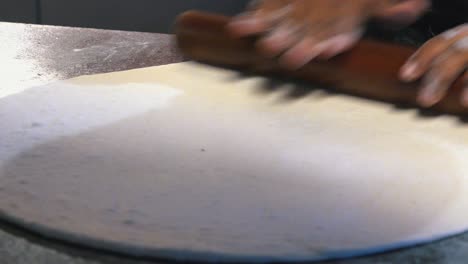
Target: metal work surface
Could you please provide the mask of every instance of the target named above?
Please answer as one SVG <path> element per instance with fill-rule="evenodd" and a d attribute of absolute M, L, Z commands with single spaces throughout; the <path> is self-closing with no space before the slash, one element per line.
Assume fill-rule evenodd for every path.
<path fill-rule="evenodd" d="M 4 23 L 0 25 L 0 55 L 3 77 L 2 90 L 12 87 L 38 85 L 57 80 L 88 74 L 116 71 L 148 66 L 152 66 L 181 61 L 182 57 L 178 55 L 172 43 L 171 37 L 166 35 L 120 32 L 99 30 L 36 26 Z M 124 263 L 131 264 L 154 263 L 167 263 L 162 261 L 138 260 L 63 244 L 59 241 L 51 241 L 15 227 L 7 223 L 0 223 L 0 263 Z M 465 263 L 468 258 L 468 235 L 465 235 L 424 246 L 383 255 L 334 263 L 362 264 L 367 263 Z"/>

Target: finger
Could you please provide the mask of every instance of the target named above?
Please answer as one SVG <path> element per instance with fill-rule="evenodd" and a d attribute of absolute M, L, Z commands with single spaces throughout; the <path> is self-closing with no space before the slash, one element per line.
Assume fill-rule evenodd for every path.
<path fill-rule="evenodd" d="M 265 56 L 270 57 L 275 57 L 282 53 L 289 48 L 294 44 L 298 42 L 301 35 L 302 28 L 299 24 L 290 22 L 285 22 L 274 29 L 266 36 L 257 43 L 258 48 Z"/>
<path fill-rule="evenodd" d="M 280 64 L 290 69 L 296 69 L 300 68 L 311 61 L 321 53 L 324 47 L 316 42 L 313 38 L 307 37 L 303 39 L 290 49 L 284 53 L 280 59 Z"/>
<path fill-rule="evenodd" d="M 360 35 L 356 30 L 356 34 L 342 35 L 323 40 L 321 39 L 325 39 L 318 34 L 317 37 L 310 32 L 308 32 L 307 36 L 283 54 L 282 58 L 280 59 L 280 63 L 286 67 L 292 69 L 297 69 L 302 67 L 326 51 L 330 52 L 332 54 L 336 54 L 341 50 L 347 48 L 348 45 L 351 45 L 358 40 Z"/>
<path fill-rule="evenodd" d="M 461 102 L 463 106 L 468 107 L 468 69 L 466 69 L 468 65 L 465 65 L 465 71 L 463 75 L 462 76 L 463 89 L 462 96 L 462 100 Z M 468 61 L 468 37 L 463 38 L 465 39 L 459 41 L 455 44 L 455 48 L 459 49 L 460 51 L 465 52 L 465 56 L 467 56 L 466 60 Z"/>
<path fill-rule="evenodd" d="M 332 38 L 328 40 L 323 51 L 318 57 L 321 59 L 328 59 L 351 48 L 363 35 L 363 29 L 359 29 L 355 31 L 350 33 L 341 34 Z"/>
<path fill-rule="evenodd" d="M 229 32 L 235 36 L 241 37 L 251 35 L 257 34 L 266 31 L 269 27 L 268 22 L 256 13 L 244 13 L 232 19 L 230 23 L 228 24 L 227 29 Z"/>
<path fill-rule="evenodd" d="M 264 32 L 272 28 L 276 24 L 289 14 L 292 9 L 292 5 L 287 5 L 280 8 L 271 10 L 269 9 L 259 9 L 251 12 L 247 12 L 233 18 L 231 22 L 228 25 L 228 31 L 232 33 L 233 35 L 241 37 L 259 34 Z"/>
<path fill-rule="evenodd" d="M 450 48 L 453 44 L 467 36 L 468 36 L 468 30 L 454 29 L 436 37 L 425 44 L 412 56 L 410 58 L 401 69 L 400 75 L 400 79 L 407 82 L 415 80 L 419 78 L 428 71 L 435 59 L 442 53 L 446 50 Z"/>
<path fill-rule="evenodd" d="M 462 89 L 461 102 L 462 106 L 467 107 L 468 107 L 468 71 L 464 71 L 466 72 L 462 75 Z"/>
<path fill-rule="evenodd" d="M 466 70 L 467 62 L 467 58 L 459 49 L 452 49 L 439 57 L 433 65 L 431 69 L 423 80 L 420 92 L 418 98 L 420 104 L 425 107 L 429 107 L 439 102 L 447 93 L 449 89 L 456 79 Z"/>
<path fill-rule="evenodd" d="M 468 23 L 466 23 L 452 29 L 445 32 L 441 34 L 442 37 L 446 39 L 451 39 L 455 38 L 454 41 L 457 42 L 458 42 L 458 40 L 463 38 L 467 36 L 468 34 Z"/>
<path fill-rule="evenodd" d="M 348 49 L 356 43 L 362 36 L 364 32 L 364 28 L 361 26 L 362 22 L 360 18 L 355 16 L 350 16 L 334 21 L 330 21 L 318 28 L 308 30 L 308 34 L 316 39 L 324 48 L 318 58 L 321 59 L 328 59 Z"/>
<path fill-rule="evenodd" d="M 463 74 L 462 78 L 463 82 L 462 101 L 461 102 L 464 107 L 468 107 L 468 71 L 467 71 Z"/>

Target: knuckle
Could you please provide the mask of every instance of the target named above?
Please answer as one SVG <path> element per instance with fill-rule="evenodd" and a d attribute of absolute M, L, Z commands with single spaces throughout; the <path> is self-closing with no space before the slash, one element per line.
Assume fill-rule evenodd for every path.
<path fill-rule="evenodd" d="M 446 49 L 447 45 L 446 41 L 438 39 L 434 39 L 432 42 L 430 41 L 421 48 L 422 52 L 423 50 L 425 54 L 429 55 L 433 55 L 439 53 L 444 50 Z"/>
<path fill-rule="evenodd" d="M 454 46 L 457 51 L 462 52 L 468 52 L 468 34 L 467 36 L 462 38 L 456 42 L 455 42 Z"/>
<path fill-rule="evenodd" d="M 446 31 L 439 35 L 439 38 L 443 41 L 450 42 L 455 41 L 455 43 L 462 41 L 467 37 L 468 37 L 468 23 L 466 23 Z"/>

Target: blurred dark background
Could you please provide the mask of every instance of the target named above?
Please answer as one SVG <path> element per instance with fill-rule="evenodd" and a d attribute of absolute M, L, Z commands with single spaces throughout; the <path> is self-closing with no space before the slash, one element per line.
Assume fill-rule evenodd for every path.
<path fill-rule="evenodd" d="M 167 33 L 171 31 L 172 26 L 175 16 L 185 10 L 194 9 L 216 12 L 231 15 L 240 12 L 245 6 L 248 0 L 0 0 L 0 21 L 32 23 L 41 24 L 85 27 L 111 29 L 138 31 Z"/>

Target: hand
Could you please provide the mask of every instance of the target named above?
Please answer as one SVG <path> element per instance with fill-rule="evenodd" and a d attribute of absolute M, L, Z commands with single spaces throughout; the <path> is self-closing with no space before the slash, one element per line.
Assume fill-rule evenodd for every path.
<path fill-rule="evenodd" d="M 464 81 L 464 88 L 461 98 L 462 105 L 468 107 L 468 73 L 467 69 L 468 65 L 468 24 L 463 24 L 436 37 L 424 44 L 408 61 L 401 70 L 400 77 L 403 81 L 410 82 L 422 78 L 422 83 L 418 98 L 419 103 L 425 107 L 429 107 L 439 102 L 447 93 L 449 89 L 456 79 L 461 76 Z"/>
<path fill-rule="evenodd" d="M 400 17 L 415 16 L 423 12 L 419 11 L 428 7 L 428 0 L 257 0 L 252 4 L 250 11 L 234 19 L 227 28 L 235 35 L 241 37 L 256 35 L 262 36 L 258 43 L 259 50 L 269 57 L 276 57 L 280 55 L 280 63 L 291 69 L 299 68 L 316 58 L 326 59 L 336 55 L 352 47 L 362 37 L 365 22 L 373 16 L 380 16 L 386 21 L 401 21 Z"/>

